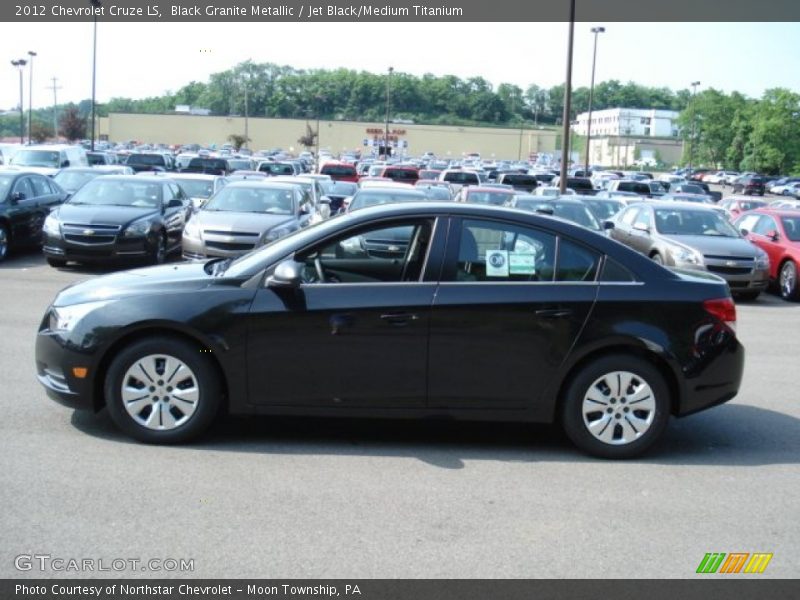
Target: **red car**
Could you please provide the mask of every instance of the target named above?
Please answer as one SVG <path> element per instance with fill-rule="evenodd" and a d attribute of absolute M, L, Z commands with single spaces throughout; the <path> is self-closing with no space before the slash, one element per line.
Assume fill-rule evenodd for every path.
<path fill-rule="evenodd" d="M 323 164 L 319 172 L 324 175 L 328 175 L 335 181 L 342 181 L 358 183 L 359 177 L 355 166 L 351 164 L 340 162 L 328 162 Z"/>
<path fill-rule="evenodd" d="M 732 196 L 719 201 L 718 205 L 725 209 L 732 221 L 739 217 L 743 213 L 747 211 L 763 208 L 767 206 L 767 202 L 763 200 L 757 200 L 747 196 L 738 197 Z"/>
<path fill-rule="evenodd" d="M 800 211 L 794 210 L 755 209 L 740 216 L 735 222 L 735 226 L 753 243 L 764 250 L 768 254 L 770 262 L 770 279 L 778 284 L 781 296 L 787 300 L 800 300 L 800 288 L 798 284 L 798 271 L 800 267 Z"/>

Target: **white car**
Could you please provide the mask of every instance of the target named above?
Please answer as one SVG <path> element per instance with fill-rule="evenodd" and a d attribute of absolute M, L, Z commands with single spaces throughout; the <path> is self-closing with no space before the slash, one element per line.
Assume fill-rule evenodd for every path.
<path fill-rule="evenodd" d="M 162 173 L 160 174 L 176 181 L 190 198 L 195 208 L 199 209 L 208 199 L 219 191 L 225 185 L 226 181 L 223 176 L 195 173 L 189 173 L 185 174 L 177 173 Z"/>
<path fill-rule="evenodd" d="M 557 197 L 561 196 L 560 189 L 559 187 L 549 186 L 543 186 L 535 189 L 532 195 L 536 196 L 549 197 Z M 576 195 L 574 190 L 567 188 L 565 195 Z"/>
<path fill-rule="evenodd" d="M 719 184 L 728 183 L 728 178 L 731 178 L 731 181 L 739 176 L 739 172 L 725 171 L 718 171 L 718 172 L 704 176 L 703 181 L 708 183 L 715 184 Z"/>
<path fill-rule="evenodd" d="M 769 192 L 776 195 L 793 196 L 797 195 L 798 191 L 800 191 L 800 182 L 794 181 L 781 185 L 773 186 L 769 188 Z"/>

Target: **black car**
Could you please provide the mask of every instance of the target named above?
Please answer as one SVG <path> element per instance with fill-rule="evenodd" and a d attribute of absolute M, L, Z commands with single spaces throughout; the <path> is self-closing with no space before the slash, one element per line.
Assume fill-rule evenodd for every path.
<path fill-rule="evenodd" d="M 505 208 L 470 204 L 421 202 L 388 204 L 359 210 L 285 237 L 240 258 L 161 266 L 98 277 L 62 290 L 47 310 L 38 329 L 35 362 L 39 380 L 52 398 L 70 407 L 98 410 L 105 405 L 117 426 L 144 442 L 175 443 L 193 439 L 209 427 L 223 408 L 234 414 L 465 418 L 478 420 L 560 422 L 578 447 L 597 456 L 624 458 L 641 454 L 661 436 L 670 415 L 682 416 L 728 401 L 737 394 L 743 373 L 744 351 L 735 334 L 736 311 L 725 281 L 707 273 L 671 271 L 612 240 L 562 220 Z M 391 229 L 391 244 L 405 247 L 401 257 L 370 251 L 363 241 L 382 238 Z"/>
<path fill-rule="evenodd" d="M 223 176 L 232 172 L 231 166 L 226 159 L 206 157 L 195 157 L 190 160 L 188 164 L 181 172 L 184 173 L 198 173 Z"/>
<path fill-rule="evenodd" d="M 173 170 L 171 159 L 166 154 L 156 153 L 135 153 L 128 156 L 124 164 L 129 166 L 137 173 L 145 171 L 168 171 Z"/>
<path fill-rule="evenodd" d="M 766 188 L 765 181 L 763 177 L 756 175 L 746 175 L 735 180 L 733 184 L 733 194 L 740 194 L 751 195 L 755 194 L 763 196 L 765 194 Z"/>
<path fill-rule="evenodd" d="M 4 260 L 10 247 L 39 246 L 42 242 L 42 227 L 50 211 L 64 201 L 68 194 L 53 180 L 43 175 L 12 170 L 0 171 L 0 261 Z"/>
<path fill-rule="evenodd" d="M 50 266 L 63 267 L 69 260 L 81 263 L 141 260 L 146 260 L 155 264 L 162 263 L 170 252 L 180 251 L 183 228 L 192 208 L 191 200 L 176 182 L 163 176 L 140 175 L 136 176 L 116 176 L 111 175 L 96 178 L 85 185 L 60 207 L 50 214 L 44 224 L 44 253 Z"/>

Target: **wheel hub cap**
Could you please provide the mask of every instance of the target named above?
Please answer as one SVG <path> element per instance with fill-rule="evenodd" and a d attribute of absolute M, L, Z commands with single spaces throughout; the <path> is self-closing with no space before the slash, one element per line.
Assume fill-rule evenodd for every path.
<path fill-rule="evenodd" d="M 599 377 L 587 390 L 582 405 L 582 414 L 586 429 L 597 439 L 609 445 L 622 445 L 630 443 L 638 439 L 648 431 L 654 420 L 656 406 L 653 391 L 644 379 L 633 373 L 625 371 L 614 371 Z"/>
<path fill-rule="evenodd" d="M 199 385 L 196 377 L 189 367 L 177 358 L 167 355 L 160 354 L 146 356 L 134 362 L 125 374 L 121 388 L 121 395 L 126 411 L 141 426 L 154 430 L 171 430 L 179 427 L 189 420 L 196 410 L 199 399 Z"/>

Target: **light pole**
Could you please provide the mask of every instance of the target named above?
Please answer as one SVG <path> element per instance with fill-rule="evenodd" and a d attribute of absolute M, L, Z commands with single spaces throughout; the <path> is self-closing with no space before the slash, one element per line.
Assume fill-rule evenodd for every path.
<path fill-rule="evenodd" d="M 389 155 L 388 143 L 389 141 L 389 124 L 390 102 L 390 88 L 391 76 L 394 69 L 390 66 L 388 70 L 388 73 L 386 89 L 386 104 L 385 125 L 384 152 L 385 158 L 388 159 Z"/>
<path fill-rule="evenodd" d="M 317 161 L 319 162 L 320 136 L 320 118 L 321 102 L 324 100 L 323 96 L 318 95 L 315 96 L 316 104 L 316 143 L 316 153 Z"/>
<path fill-rule="evenodd" d="M 605 27 L 594 27 L 590 29 L 594 36 L 594 44 L 591 79 L 589 99 L 588 114 L 586 148 L 585 171 L 585 175 L 588 173 L 590 160 L 590 149 L 592 120 L 593 96 L 593 90 L 595 78 L 595 71 L 597 51 L 597 42 L 599 34 L 605 32 Z"/>
<path fill-rule="evenodd" d="M 564 105 L 562 121 L 562 146 L 560 176 L 559 184 L 560 194 L 566 194 L 569 156 L 571 97 L 572 66 L 573 60 L 573 39 L 575 19 L 575 0 L 570 0 L 570 13 L 568 42 Z"/>
<path fill-rule="evenodd" d="M 693 105 L 692 120 L 692 126 L 689 147 L 689 162 L 688 167 L 691 171 L 693 164 L 693 155 L 695 134 L 696 122 L 695 108 Z M 701 82 L 700 81 L 696 81 L 689 84 L 693 87 L 692 96 L 692 102 L 694 105 L 694 100 L 696 93 L 697 86 L 699 86 Z"/>
<path fill-rule="evenodd" d="M 20 59 L 16 60 L 12 60 L 11 64 L 19 69 L 19 90 L 20 98 L 19 102 L 20 120 L 20 144 L 24 144 L 24 123 L 23 100 L 23 76 L 22 72 L 27 62 L 25 59 Z"/>
<path fill-rule="evenodd" d="M 97 15 L 102 5 L 101 0 L 89 0 L 90 4 L 93 8 L 93 54 L 92 77 L 91 130 L 91 136 L 90 145 L 91 151 L 95 151 L 95 135 L 96 113 L 96 69 L 97 47 Z"/>
<path fill-rule="evenodd" d="M 33 72 L 34 58 L 38 54 L 32 50 L 27 53 L 30 57 L 29 64 L 30 62 L 29 81 L 29 100 L 28 123 L 28 141 L 29 145 L 32 144 L 31 126 L 32 124 L 32 106 Z"/>

